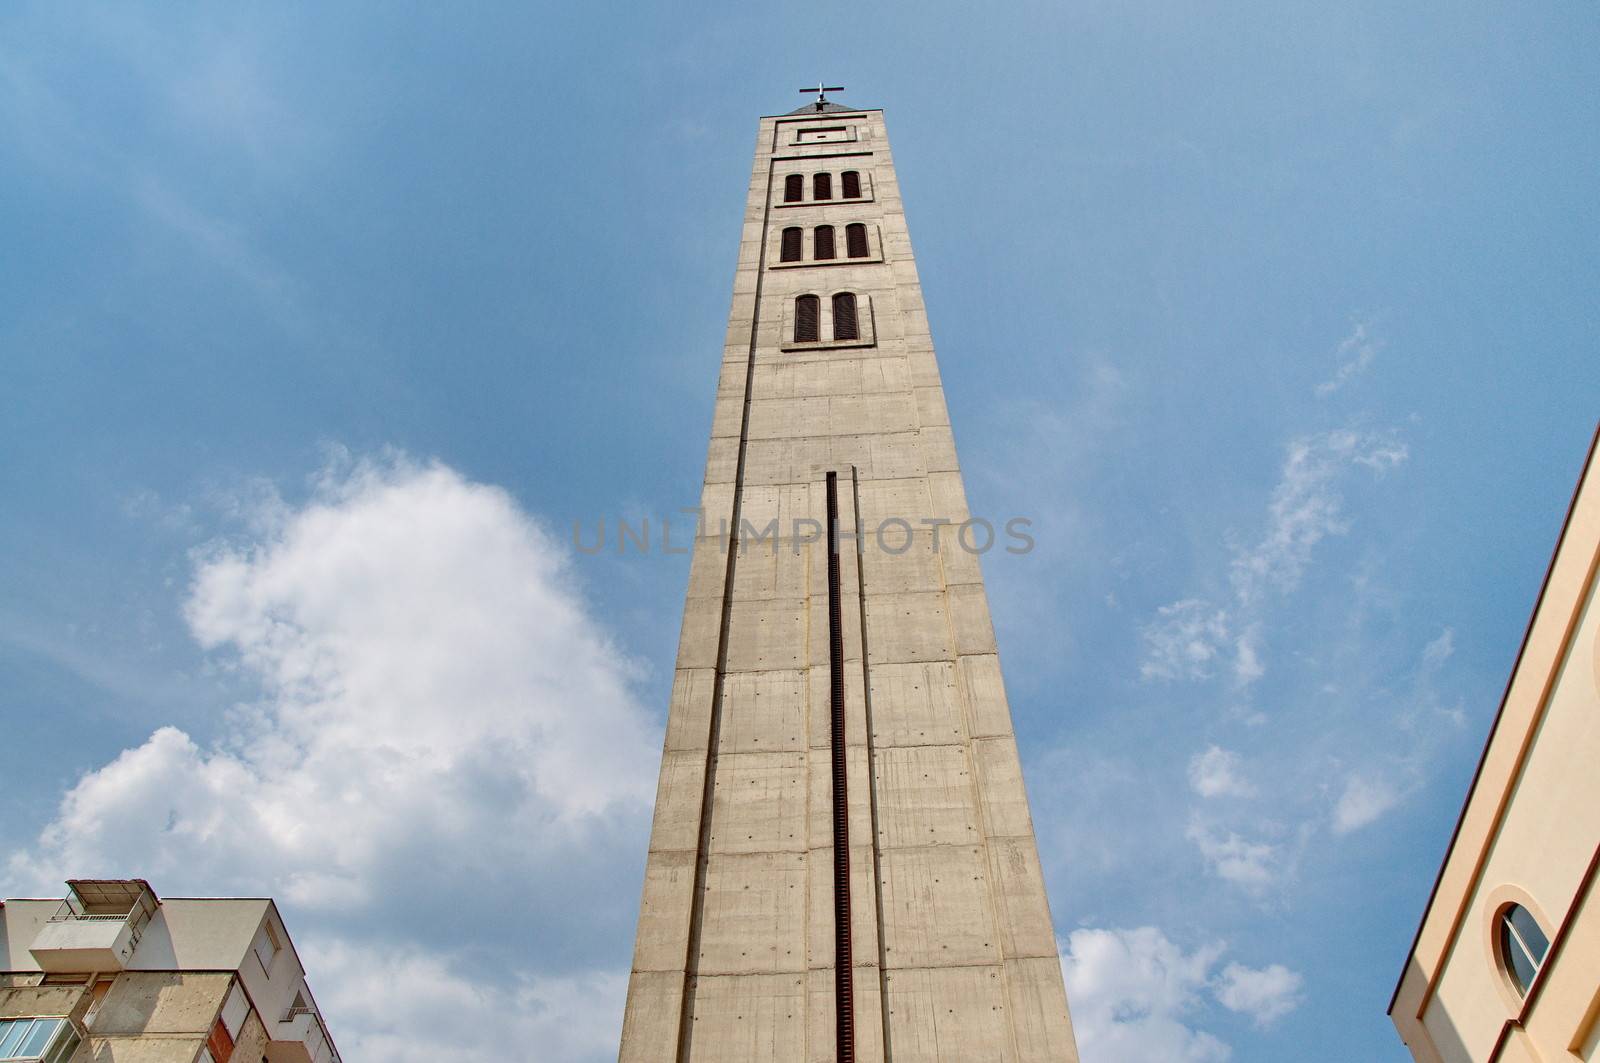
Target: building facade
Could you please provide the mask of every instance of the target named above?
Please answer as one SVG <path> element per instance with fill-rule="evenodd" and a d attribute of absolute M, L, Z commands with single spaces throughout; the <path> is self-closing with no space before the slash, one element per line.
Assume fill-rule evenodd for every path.
<path fill-rule="evenodd" d="M 51 1063 L 338 1063 L 340 1057 L 316 1009 L 301 965 L 273 902 L 267 899 L 159 898 L 143 880 L 72 880 L 63 899 L 11 899 L 0 904 L 0 1060 Z"/>
<path fill-rule="evenodd" d="M 1600 615 L 1594 595 L 1600 562 L 1600 473 L 1592 446 L 1495 723 L 1389 1010 L 1402 1039 L 1421 1063 L 1567 1063 L 1600 1061 L 1600 899 L 1594 885 L 1600 862 Z"/>
<path fill-rule="evenodd" d="M 621 1044 L 623 1063 L 894 1060 L 898 1063 L 1060 1063 L 1077 1060 L 1056 944 L 981 575 L 981 552 L 1021 547 L 1022 537 L 969 514 L 882 112 L 823 101 L 761 121 L 718 387 Z"/>

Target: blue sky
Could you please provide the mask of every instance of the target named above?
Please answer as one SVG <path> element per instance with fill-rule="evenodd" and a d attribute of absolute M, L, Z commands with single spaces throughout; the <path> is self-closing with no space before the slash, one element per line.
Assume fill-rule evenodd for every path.
<path fill-rule="evenodd" d="M 0 706 L 11 738 L 0 894 L 56 892 L 65 874 L 142 873 L 165 892 L 277 895 L 336 1038 L 350 1060 L 480 1059 L 515 1035 L 573 1062 L 613 1056 L 686 569 L 682 557 L 575 554 L 571 521 L 668 514 L 696 499 L 757 116 L 797 105 L 796 87 L 825 76 L 855 105 L 885 107 L 973 510 L 1035 520 L 1039 549 L 985 564 L 1084 1060 L 1403 1060 L 1384 1010 L 1514 655 L 1599 410 L 1596 9 L 1584 4 L 1134 4 L 904 5 L 521 7 L 9 5 L 0 18 Z"/>

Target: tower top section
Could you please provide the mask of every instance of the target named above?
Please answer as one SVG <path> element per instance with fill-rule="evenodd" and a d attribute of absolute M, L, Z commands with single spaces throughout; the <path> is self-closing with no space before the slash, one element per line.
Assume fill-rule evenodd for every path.
<path fill-rule="evenodd" d="M 852 109 L 830 101 L 826 97 L 827 92 L 843 92 L 843 86 L 827 86 L 820 80 L 815 87 L 803 88 L 797 91 L 803 94 L 816 93 L 816 100 L 804 107 L 788 112 L 791 115 L 848 111 Z"/>

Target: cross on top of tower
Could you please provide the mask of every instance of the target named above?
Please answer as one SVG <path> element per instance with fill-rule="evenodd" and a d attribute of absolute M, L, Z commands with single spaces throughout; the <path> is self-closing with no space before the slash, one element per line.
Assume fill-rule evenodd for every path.
<path fill-rule="evenodd" d="M 822 110 L 828 102 L 825 95 L 827 91 L 840 92 L 844 90 L 842 86 L 828 87 L 820 81 L 817 86 L 798 90 L 802 94 L 816 93 L 818 98 L 815 102 L 817 110 Z"/>

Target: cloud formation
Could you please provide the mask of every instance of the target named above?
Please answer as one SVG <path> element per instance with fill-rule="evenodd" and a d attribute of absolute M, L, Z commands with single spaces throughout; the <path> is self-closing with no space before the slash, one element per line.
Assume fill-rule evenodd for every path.
<path fill-rule="evenodd" d="M 1408 448 L 1391 434 L 1353 431 L 1345 429 L 1300 438 L 1291 442 L 1267 509 L 1265 531 L 1252 546 L 1235 548 L 1230 563 L 1231 601 L 1221 605 L 1202 597 L 1187 597 L 1157 608 L 1155 618 L 1140 631 L 1144 648 L 1139 672 L 1143 680 L 1206 680 L 1214 677 L 1218 663 L 1231 660 L 1230 673 L 1237 688 L 1247 688 L 1267 673 L 1263 645 L 1268 605 L 1296 591 L 1320 541 L 1350 530 L 1339 481 L 1349 472 L 1360 467 L 1378 476 L 1406 462 Z"/>
<path fill-rule="evenodd" d="M 1238 702 L 1228 709 L 1232 719 L 1259 724 L 1268 718 L 1248 704 L 1249 692 L 1267 673 L 1266 635 L 1282 625 L 1285 603 L 1300 588 L 1320 543 L 1349 531 L 1352 522 L 1345 509 L 1343 483 L 1358 471 L 1380 476 L 1407 461 L 1407 447 L 1392 433 L 1339 429 L 1300 437 L 1289 442 L 1259 537 L 1233 548 L 1228 567 L 1228 589 L 1219 600 L 1191 595 L 1158 607 L 1152 620 L 1141 629 L 1143 653 L 1139 668 L 1142 681 L 1205 683 L 1225 675 Z M 1251 838 L 1274 825 L 1239 813 L 1232 828 L 1218 824 L 1218 815 L 1192 816 L 1185 834 L 1215 875 L 1259 897 L 1282 879 L 1290 864 L 1278 844 Z M 1202 799 L 1255 797 L 1257 787 L 1240 775 L 1238 755 L 1213 744 L 1190 757 L 1187 774 L 1190 789 Z M 1341 834 L 1376 818 L 1399 800 L 1399 791 L 1373 778 L 1352 787 L 1340 801 L 1333 822 Z M 1430 670 L 1450 655 L 1448 631 L 1423 656 Z"/>
<path fill-rule="evenodd" d="M 1172 680 L 1209 678 L 1213 671 L 1212 667 L 1230 636 L 1227 611 L 1214 608 L 1203 600 L 1191 598 L 1158 607 L 1156 619 L 1140 631 L 1146 653 L 1140 666 L 1141 678 Z"/>
<path fill-rule="evenodd" d="M 1383 345 L 1382 341 L 1372 336 L 1370 322 L 1359 321 L 1337 347 L 1335 355 L 1339 363 L 1333 376 L 1315 387 L 1317 397 L 1326 397 L 1341 389 L 1366 372 L 1375 360 Z"/>
<path fill-rule="evenodd" d="M 1397 804 L 1402 795 L 1399 787 L 1389 779 L 1368 775 L 1356 774 L 1349 777 L 1335 806 L 1333 814 L 1333 828 L 1336 834 L 1347 834 L 1371 823 Z"/>
<path fill-rule="evenodd" d="M 1409 455 L 1406 446 L 1390 435 L 1338 430 L 1292 441 L 1269 505 L 1266 533 L 1254 547 L 1235 553 L 1231 574 L 1233 587 L 1240 606 L 1257 606 L 1269 592 L 1285 594 L 1296 589 L 1318 543 L 1328 536 L 1344 534 L 1349 528 L 1337 482 L 1343 473 L 1359 465 L 1379 475 L 1403 463 Z"/>
<path fill-rule="evenodd" d="M 366 948 L 335 939 L 301 951 L 309 973 L 326 989 L 318 994 L 318 1007 L 338 1020 L 333 1032 L 345 1058 L 393 1063 L 437 1063 L 442 1060 L 490 1060 L 521 1054 L 507 1046 L 537 1046 L 537 1058 L 563 1060 L 614 1059 L 627 984 L 626 972 L 583 972 L 565 978 L 519 974 L 503 980 L 475 978 L 433 953 L 406 946 Z"/>
<path fill-rule="evenodd" d="M 1267 842 L 1250 840 L 1233 831 L 1219 828 L 1197 815 L 1189 823 L 1185 836 L 1195 844 L 1213 872 L 1221 878 L 1253 894 L 1262 894 L 1279 881 L 1284 871 L 1284 857 L 1277 845 Z"/>
<path fill-rule="evenodd" d="M 1201 1005 L 1209 971 L 1223 952 L 1222 945 L 1208 945 L 1186 952 L 1155 927 L 1131 929 L 1082 929 L 1072 932 L 1062 963 L 1081 1058 L 1086 1063 L 1114 1063 L 1131 1060 L 1160 1060 L 1175 1063 L 1219 1063 L 1231 1057 L 1231 1049 L 1212 1034 L 1192 1028 L 1186 1021 Z"/>
<path fill-rule="evenodd" d="M 1255 788 L 1242 774 L 1240 756 L 1236 753 L 1212 745 L 1191 759 L 1188 774 L 1191 789 L 1200 796 L 1208 798 L 1229 796 L 1248 797 L 1255 795 Z"/>
<path fill-rule="evenodd" d="M 564 547 L 499 489 L 470 482 L 446 467 L 392 459 L 341 464 L 322 475 L 309 502 L 294 508 L 267 494 L 249 507 L 250 536 L 199 553 L 184 613 L 196 639 L 260 695 L 229 713 L 209 740 L 167 726 L 76 782 L 34 845 L 8 861 L 13 886 L 54 892 L 68 874 L 147 876 L 166 892 L 271 894 L 283 902 L 302 947 L 330 949 L 327 967 L 309 964 L 312 980 L 330 1001 L 360 1001 L 347 982 L 397 964 L 449 963 L 406 952 L 408 935 L 438 932 L 464 898 L 497 917 L 476 930 L 528 935 L 557 959 L 568 922 L 631 916 L 632 882 L 613 892 L 621 853 L 642 844 L 652 793 L 659 727 L 635 700 L 635 667 L 589 613 L 568 572 Z M 484 984 L 440 972 L 439 985 L 513 1021 L 536 1024 L 539 1001 L 559 1012 L 569 988 L 615 1004 L 615 987 L 572 957 L 558 979 L 514 954 L 470 967 Z M 391 1044 L 379 1030 L 426 1045 L 434 1034 L 421 1015 L 387 1001 L 372 1026 L 323 1002 L 335 1035 L 383 1046 L 371 1059 L 443 1058 Z M 340 930 L 336 948 L 299 928 L 318 914 Z M 420 906 L 441 910 L 440 927 L 388 920 Z M 506 941 L 467 939 L 453 943 L 492 953 Z M 372 929 L 368 939 L 344 934 L 350 918 Z M 620 1010 L 597 1028 L 612 1038 Z"/>
<path fill-rule="evenodd" d="M 1232 1057 L 1231 1046 L 1197 1025 L 1211 999 L 1265 1027 L 1300 1004 L 1301 976 L 1278 964 L 1257 970 L 1232 962 L 1219 974 L 1213 973 L 1227 946 L 1213 942 L 1187 951 L 1155 926 L 1130 929 L 1078 929 L 1071 934 L 1061 958 L 1083 1063 L 1122 1063 L 1148 1060 L 1166 1063 L 1221 1063 Z"/>
<path fill-rule="evenodd" d="M 1274 964 L 1262 969 L 1253 969 L 1231 962 L 1223 970 L 1214 987 L 1217 1000 L 1229 1010 L 1249 1016 L 1258 1027 L 1267 1027 L 1299 1005 L 1304 977 L 1280 964 Z"/>

